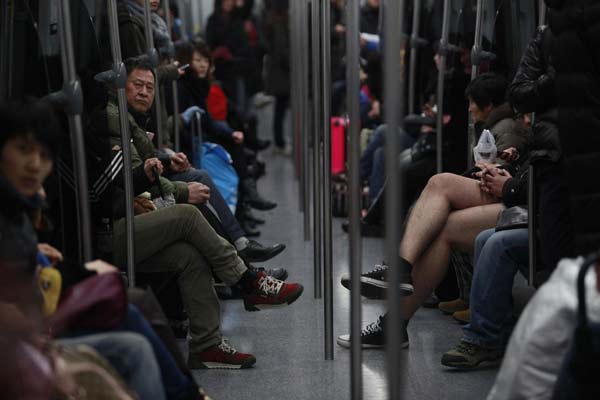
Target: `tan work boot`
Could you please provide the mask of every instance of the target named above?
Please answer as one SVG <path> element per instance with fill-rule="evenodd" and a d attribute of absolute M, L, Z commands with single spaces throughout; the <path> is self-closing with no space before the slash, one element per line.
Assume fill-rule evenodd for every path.
<path fill-rule="evenodd" d="M 454 314 L 456 312 L 463 311 L 467 309 L 468 309 L 468 305 L 461 299 L 459 298 L 454 300 L 445 302 L 441 302 L 438 304 L 438 308 L 444 313 L 448 315 Z"/>
<path fill-rule="evenodd" d="M 452 317 L 457 321 L 462 324 L 466 324 L 470 322 L 470 309 L 466 309 L 468 310 L 460 311 L 456 312 L 452 314 Z"/>

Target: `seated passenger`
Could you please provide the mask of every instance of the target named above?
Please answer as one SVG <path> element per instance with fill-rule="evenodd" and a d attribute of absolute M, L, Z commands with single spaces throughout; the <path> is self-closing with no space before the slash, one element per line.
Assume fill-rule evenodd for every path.
<path fill-rule="evenodd" d="M 29 215 L 42 205 L 38 193 L 42 184 L 51 171 L 57 150 L 58 136 L 58 124 L 49 107 L 38 102 L 28 102 L 24 104 L 12 104 L 0 109 L 0 123 L 3 127 L 0 137 L 0 185 L 2 192 L 0 199 L 0 260 L 2 283 L 0 305 L 0 326 L 5 327 L 11 325 L 18 330 L 27 327 L 20 339 L 41 351 L 41 345 L 48 340 L 42 333 L 40 292 L 35 282 L 38 277 L 38 248 L 37 237 Z M 141 398 L 166 398 L 160 371 L 152 348 L 144 336 L 133 333 L 104 332 L 98 335 L 82 336 L 66 341 L 66 345 L 88 344 L 106 357 Z M 7 281 L 20 288 L 19 293 Z M 115 351 L 121 352 L 117 357 Z"/>
<path fill-rule="evenodd" d="M 457 346 L 443 355 L 441 362 L 445 366 L 468 369 L 484 365 L 498 364 L 501 360 L 511 332 L 513 316 L 512 301 L 512 292 L 514 276 L 520 271 L 526 277 L 528 273 L 529 253 L 529 238 L 527 229 L 518 229 L 495 232 L 495 229 L 488 229 L 478 235 L 475 243 L 474 260 L 474 272 L 470 296 L 470 323 L 463 327 L 463 337 Z"/>
<path fill-rule="evenodd" d="M 257 192 L 255 179 L 249 176 L 247 169 L 248 163 L 248 157 L 245 152 L 244 144 L 246 140 L 245 133 L 234 129 L 227 124 L 214 120 L 210 113 L 205 112 L 201 118 L 203 140 L 212 142 L 222 145 L 231 155 L 234 168 L 239 177 L 240 202 L 246 202 L 254 208 L 261 210 L 273 209 L 277 205 L 262 198 Z M 208 111 L 207 101 L 211 86 L 210 78 L 211 56 L 210 51 L 206 45 L 202 44 L 193 45 L 188 43 L 179 43 L 177 51 L 177 55 L 179 62 L 191 65 L 178 82 L 178 101 L 181 109 L 189 109 L 193 107 Z"/>
<path fill-rule="evenodd" d="M 402 276 L 401 290 L 411 294 L 402 299 L 402 318 L 409 320 L 423 302 L 438 285 L 445 275 L 452 248 L 472 253 L 474 240 L 480 232 L 495 225 L 498 214 L 504 207 L 503 202 L 510 192 L 511 174 L 505 169 L 501 169 L 494 165 L 481 165 L 482 170 L 476 174 L 480 181 L 462 176 L 446 173 L 436 175 L 430 179 L 409 216 L 400 246 L 399 264 Z M 501 77 L 491 74 L 484 74 L 474 80 L 467 90 L 470 103 L 469 110 L 475 122 L 491 128 L 500 151 L 516 147 L 524 155 L 528 132 L 515 119 L 507 103 L 502 106 L 507 83 Z M 373 293 L 387 290 L 387 266 L 361 275 L 361 290 L 373 297 Z M 379 345 L 383 344 L 383 332 L 378 323 L 377 338 Z M 349 344 L 349 337 L 345 335 L 337 339 L 341 345 Z M 350 284 L 347 276 L 342 283 L 348 288 Z M 401 341 L 408 345 L 407 331 Z M 513 157 L 513 150 L 504 156 Z M 372 334 L 375 330 L 371 329 L 364 332 Z M 374 335 L 368 335 L 370 341 Z"/>
<path fill-rule="evenodd" d="M 580 352 L 573 346 L 577 339 L 578 301 L 577 279 L 584 258 L 574 259 L 562 259 L 547 282 L 541 286 L 522 313 L 509 341 L 503 361 L 492 388 L 487 396 L 487 400 L 524 399 L 563 399 L 567 398 L 588 399 L 596 399 L 598 392 L 597 365 L 593 361 L 576 367 L 570 363 L 565 364 L 565 358 L 569 352 Z M 597 360 L 597 328 L 600 321 L 600 263 L 587 274 L 584 283 L 588 328 L 594 342 L 593 348 L 586 349 L 593 360 Z M 566 389 L 556 387 L 561 368 L 580 374 L 585 373 L 582 368 L 588 370 L 593 382 L 586 381 L 587 388 L 577 379 L 570 379 L 567 388 L 571 387 L 567 395 L 557 396 L 556 389 Z M 574 389 L 580 389 L 578 394 Z"/>
<path fill-rule="evenodd" d="M 198 205 L 204 214 L 213 212 L 205 207 L 210 200 L 210 204 L 217 213 L 222 227 L 214 228 L 225 231 L 227 239 L 234 243 L 241 256 L 250 261 L 265 261 L 277 255 L 285 249 L 285 245 L 279 244 L 269 247 L 265 247 L 255 241 L 247 239 L 242 229 L 212 181 L 206 172 L 192 167 L 183 153 L 175 153 L 168 158 L 169 165 L 166 164 L 165 177 L 174 182 L 176 191 L 175 196 L 178 203 L 186 203 Z M 128 117 L 132 143 L 133 166 L 137 167 L 149 159 L 157 156 L 157 151 L 144 128 L 148 120 L 148 113 L 153 103 L 154 89 L 154 76 L 152 70 L 144 58 L 127 60 L 128 79 L 126 89 L 129 111 Z M 107 106 L 106 112 L 112 145 L 121 148 L 121 137 L 119 121 L 119 111 L 115 99 L 111 99 Z"/>

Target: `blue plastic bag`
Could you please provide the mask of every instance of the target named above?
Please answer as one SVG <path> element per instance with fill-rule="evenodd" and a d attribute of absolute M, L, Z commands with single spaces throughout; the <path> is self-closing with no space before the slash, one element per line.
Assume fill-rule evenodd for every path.
<path fill-rule="evenodd" d="M 206 142 L 202 144 L 202 149 L 201 168 L 207 171 L 213 180 L 220 193 L 233 213 L 235 213 L 238 199 L 238 188 L 239 178 L 232 165 L 233 163 L 230 155 L 221 145 Z"/>

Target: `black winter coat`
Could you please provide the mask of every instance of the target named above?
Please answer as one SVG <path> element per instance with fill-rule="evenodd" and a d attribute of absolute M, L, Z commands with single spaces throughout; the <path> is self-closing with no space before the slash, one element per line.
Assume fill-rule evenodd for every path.
<path fill-rule="evenodd" d="M 535 37 L 529 44 L 522 58 L 515 76 L 509 88 L 509 98 L 512 106 L 521 114 L 536 112 L 534 124 L 532 128 L 533 134 L 533 139 L 530 149 L 530 158 L 532 162 L 542 159 L 556 162 L 560 159 L 561 152 L 558 128 L 558 116 L 556 106 L 556 100 L 554 96 L 555 82 L 555 72 L 550 60 L 552 46 L 554 42 L 554 38 L 550 30 L 546 26 L 538 29 Z"/>
<path fill-rule="evenodd" d="M 192 72 L 186 72 L 186 74 L 178 80 L 178 98 L 180 110 L 183 111 L 196 105 L 205 111 L 207 111 L 206 101 L 210 88 L 210 83 L 208 80 L 195 77 Z M 209 113 L 205 112 L 202 116 L 201 122 L 203 135 L 205 140 L 221 143 L 222 142 L 231 143 L 234 130 L 215 123 Z M 168 104 L 172 104 L 169 100 Z"/>
<path fill-rule="evenodd" d="M 0 176 L 0 192 L 3 194 L 0 197 L 0 265 L 3 268 L 10 268 L 13 272 L 33 275 L 37 265 L 37 236 L 30 219 L 28 213 L 41 206 L 41 201 L 36 197 L 28 199 L 19 194 L 13 186 L 4 177 Z"/>
<path fill-rule="evenodd" d="M 265 20 L 264 29 L 264 36 L 267 46 L 267 57 L 265 63 L 265 88 L 267 93 L 276 96 L 284 96 L 290 94 L 290 51 L 289 19 L 286 13 L 270 11 Z"/>
<path fill-rule="evenodd" d="M 360 17 L 360 33 L 378 34 L 379 22 L 379 8 L 373 8 L 366 4 L 361 10 Z"/>
<path fill-rule="evenodd" d="M 579 254 L 600 248 L 600 3 L 596 0 L 545 0 L 550 7 L 549 23 L 556 40 L 552 50 L 552 62 L 556 70 L 555 93 L 558 109 L 558 123 L 566 176 L 571 196 L 571 209 L 576 236 L 575 241 L 576 250 Z"/>

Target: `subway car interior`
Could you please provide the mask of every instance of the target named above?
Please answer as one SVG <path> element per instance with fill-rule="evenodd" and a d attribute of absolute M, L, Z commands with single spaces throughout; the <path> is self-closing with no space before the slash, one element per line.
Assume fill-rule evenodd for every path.
<path fill-rule="evenodd" d="M 593 0 L 0 0 L 0 399 L 392 399 L 600 399 L 600 2 Z"/>

